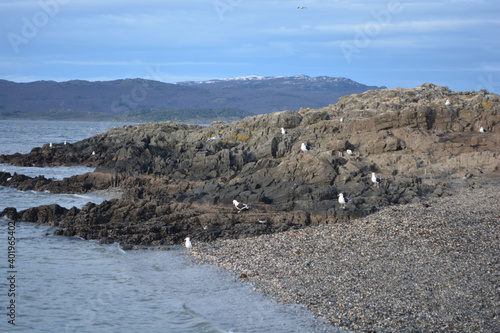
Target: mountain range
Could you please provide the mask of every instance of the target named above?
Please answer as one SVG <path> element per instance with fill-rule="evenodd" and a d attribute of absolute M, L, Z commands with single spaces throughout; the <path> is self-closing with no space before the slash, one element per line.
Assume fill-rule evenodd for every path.
<path fill-rule="evenodd" d="M 40 81 L 22 83 L 0 80 L 0 119 L 92 120 L 151 121 L 208 122 L 218 120 L 228 121 L 241 119 L 247 116 L 285 110 L 297 111 L 302 107 L 318 108 L 336 103 L 341 96 L 359 93 L 369 90 L 386 88 L 361 84 L 349 79 L 323 76 L 311 77 L 305 75 L 287 76 L 252 76 L 202 81 L 193 81 L 170 83 L 141 79 L 127 79 L 108 81 L 94 81 L 73 80 L 64 82 Z"/>

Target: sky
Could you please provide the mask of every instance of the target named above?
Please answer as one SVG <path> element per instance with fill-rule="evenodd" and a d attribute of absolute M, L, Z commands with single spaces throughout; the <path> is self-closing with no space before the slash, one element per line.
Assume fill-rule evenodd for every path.
<path fill-rule="evenodd" d="M 428 82 L 462 91 L 485 89 L 500 94 L 500 0 L 447 0 L 441 1 L 375 0 L 179 0 L 3 0 L 0 4 L 0 79 L 22 82 L 41 80 L 67 81 L 75 79 L 97 81 L 131 78 L 143 78 L 171 83 L 175 82 L 237 77 L 250 75 L 277 76 L 298 75 L 344 77 L 368 85 L 412 88 Z"/>

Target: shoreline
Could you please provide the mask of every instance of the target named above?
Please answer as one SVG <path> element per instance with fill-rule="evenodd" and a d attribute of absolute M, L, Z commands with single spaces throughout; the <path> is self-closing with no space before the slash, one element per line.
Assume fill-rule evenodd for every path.
<path fill-rule="evenodd" d="M 242 239 L 219 239 L 210 243 L 193 243 L 192 257 L 195 262 L 220 266 L 254 285 L 257 291 L 281 303 L 299 304 L 334 327 L 361 332 L 378 331 L 454 331 L 495 332 L 500 322 L 500 293 L 500 237 L 498 232 L 500 223 L 500 201 L 498 195 L 500 179 L 497 175 L 474 180 L 473 188 L 456 180 L 450 185 L 455 193 L 449 197 L 431 198 L 423 203 L 390 206 L 366 217 L 346 222 L 310 226 L 300 229 Z"/>

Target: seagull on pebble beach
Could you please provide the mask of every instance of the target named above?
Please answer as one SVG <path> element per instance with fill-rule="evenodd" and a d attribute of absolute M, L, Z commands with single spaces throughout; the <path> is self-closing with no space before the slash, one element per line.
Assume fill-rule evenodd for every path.
<path fill-rule="evenodd" d="M 382 181 L 383 179 L 376 177 L 375 172 L 372 172 L 372 174 L 371 181 L 375 184 L 379 185 Z"/>
<path fill-rule="evenodd" d="M 53 148 L 53 144 L 51 143 L 49 143 L 49 147 L 52 148 Z"/>
<path fill-rule="evenodd" d="M 238 209 L 238 213 L 239 213 L 243 210 L 248 210 L 250 208 L 247 204 L 241 203 L 236 200 L 233 200 L 233 205 Z"/>
<path fill-rule="evenodd" d="M 185 247 L 189 249 L 192 248 L 192 244 L 189 237 L 186 237 L 185 240 Z"/>
<path fill-rule="evenodd" d="M 284 130 L 286 129 L 282 127 L 281 129 L 281 133 L 284 135 L 288 134 L 287 130 Z"/>
<path fill-rule="evenodd" d="M 308 151 L 313 149 L 312 147 L 308 146 L 304 143 L 302 143 L 301 146 L 301 150 L 304 151 Z"/>
<path fill-rule="evenodd" d="M 347 149 L 346 151 L 348 155 L 353 155 L 353 151 L 351 149 Z"/>
<path fill-rule="evenodd" d="M 345 198 L 343 194 L 344 193 L 339 193 L 338 196 L 338 202 L 342 205 L 342 209 L 345 209 L 346 202 L 347 203 L 351 201 L 349 198 Z"/>
<path fill-rule="evenodd" d="M 486 131 L 483 127 L 480 127 L 479 131 L 483 133 L 487 132 Z"/>
<path fill-rule="evenodd" d="M 451 104 L 450 100 L 448 98 L 445 103 L 446 106 L 450 106 Z"/>

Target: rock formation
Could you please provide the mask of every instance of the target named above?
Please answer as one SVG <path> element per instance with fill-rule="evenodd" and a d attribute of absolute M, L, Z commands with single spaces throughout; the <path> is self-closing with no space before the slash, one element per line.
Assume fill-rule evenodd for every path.
<path fill-rule="evenodd" d="M 35 148 L 28 154 L 0 155 L 0 163 L 43 166 L 62 165 L 85 165 L 98 167 L 94 173 L 76 176 L 58 181 L 0 173 L 0 185 L 15 186 L 20 189 L 47 190 L 54 192 L 87 192 L 118 187 L 124 192 L 121 198 L 67 210 L 56 205 L 33 208 L 20 212 L 9 208 L 0 214 L 17 220 L 38 222 L 60 227 L 59 234 L 133 245 L 181 244 L 186 236 L 196 240 L 212 240 L 219 237 L 243 237 L 279 231 L 317 223 L 333 223 L 368 215 L 383 206 L 421 201 L 426 196 L 447 195 L 447 184 L 451 178 L 461 178 L 465 175 L 496 174 L 499 168 L 500 126 L 500 97 L 486 92 L 454 92 L 445 87 L 425 84 L 412 90 L 402 88 L 378 90 L 342 97 L 337 104 L 317 110 L 303 108 L 298 112 L 287 111 L 250 117 L 229 124 L 220 122 L 205 127 L 167 122 L 144 124 L 111 129 L 104 133 L 70 145 L 56 144 Z M 252 209 L 240 213 L 231 205 L 234 199 L 248 204 Z M 342 192 L 352 199 L 342 208 L 336 196 Z M 375 186 L 371 180 L 372 171 L 385 180 Z M 314 149 L 304 152 L 299 148 L 303 142 Z M 479 132 L 480 127 L 486 128 L 486 133 Z M 287 129 L 287 135 L 281 132 L 282 127 Z"/>

